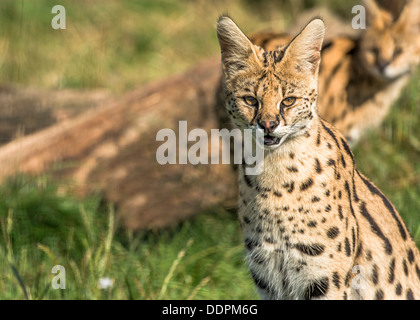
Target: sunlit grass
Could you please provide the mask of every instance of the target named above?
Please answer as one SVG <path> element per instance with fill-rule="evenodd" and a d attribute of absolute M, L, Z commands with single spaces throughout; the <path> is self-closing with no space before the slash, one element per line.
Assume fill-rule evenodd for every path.
<path fill-rule="evenodd" d="M 65 0 L 60 2 L 66 9 L 66 30 L 54 30 L 51 26 L 51 21 L 54 16 L 51 12 L 53 4 L 49 0 L 27 1 L 4 0 L 0 2 L 0 82 L 8 82 L 45 88 L 91 88 L 96 87 L 107 88 L 120 92 L 172 74 L 184 71 L 205 59 L 217 55 L 219 50 L 215 34 L 215 22 L 221 13 L 228 11 L 240 20 L 248 16 L 242 1 L 234 0 L 227 5 L 224 1 L 209 1 L 133 0 L 85 1 Z M 259 26 L 259 20 L 254 18 L 254 26 Z M 280 9 L 276 14 L 280 18 Z M 277 27 L 284 27 L 283 23 Z"/>
<path fill-rule="evenodd" d="M 246 32 L 270 28 L 280 30 L 292 22 L 304 4 L 303 2 L 286 0 L 278 1 L 267 0 L 263 1 L 243 0 L 217 1 L 133 0 L 114 0 L 100 1 L 64 0 L 59 3 L 66 8 L 66 30 L 54 30 L 51 26 L 51 21 L 54 16 L 50 11 L 55 4 L 49 0 L 1 0 L 0 5 L 0 83 L 12 83 L 44 88 L 107 88 L 116 92 L 122 92 L 160 78 L 187 70 L 207 58 L 217 56 L 219 51 L 215 30 L 216 19 L 222 14 L 229 13 L 241 25 Z M 333 4 L 335 8 L 350 9 L 350 4 L 341 5 Z M 327 2 L 320 0 L 305 1 L 305 3 L 312 4 Z"/>
<path fill-rule="evenodd" d="M 418 89 L 420 81 L 420 70 L 416 70 L 409 84 L 391 110 L 389 115 L 380 129 L 369 133 L 354 150 L 358 167 L 389 197 L 401 214 L 416 241 L 420 245 L 420 139 L 420 95 Z"/>
<path fill-rule="evenodd" d="M 40 184 L 38 178 L 21 177 L 15 181 L 10 181 L 0 188 L 1 205 L 7 194 L 8 202 L 0 210 L 0 229 L 3 244 L 0 248 L 0 299 L 245 299 L 256 298 L 254 287 L 244 263 L 244 255 L 241 235 L 235 215 L 221 209 L 203 213 L 197 217 L 175 228 L 160 231 L 134 234 L 120 229 L 116 224 L 112 207 L 100 207 L 98 199 L 90 198 L 83 201 L 72 197 L 60 195 L 57 188 L 51 185 L 45 187 L 45 177 Z M 51 271 L 54 265 L 62 265 L 65 269 L 66 289 L 53 289 L 51 284 L 55 275 Z M 98 280 L 106 277 L 113 280 L 113 288 L 101 289 Z M 50 212 L 51 220 L 36 218 L 46 211 Z M 41 198 L 49 201 L 30 201 L 30 206 L 24 198 L 34 199 Z"/>

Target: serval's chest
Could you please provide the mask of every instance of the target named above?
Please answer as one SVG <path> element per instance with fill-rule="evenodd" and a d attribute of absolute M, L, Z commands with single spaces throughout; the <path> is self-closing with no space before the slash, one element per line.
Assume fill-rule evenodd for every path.
<path fill-rule="evenodd" d="M 261 297 L 279 299 L 300 299 L 321 296 L 329 281 L 326 270 L 337 255 L 337 246 L 355 223 L 352 219 L 343 220 L 342 212 L 347 209 L 342 199 L 347 196 L 338 186 L 337 181 L 348 178 L 344 175 L 337 179 L 337 163 L 331 153 L 315 156 L 309 152 L 303 151 L 298 157 L 295 153 L 288 153 L 276 163 L 266 161 L 264 173 L 258 176 L 245 176 L 242 167 L 239 173 L 240 192 L 239 207 L 239 216 L 244 235 L 248 264 Z M 349 258 L 344 254 L 343 259 Z"/>

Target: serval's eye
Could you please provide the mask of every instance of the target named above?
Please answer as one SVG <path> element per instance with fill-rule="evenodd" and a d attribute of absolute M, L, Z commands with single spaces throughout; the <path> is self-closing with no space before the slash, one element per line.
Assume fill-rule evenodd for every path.
<path fill-rule="evenodd" d="M 290 97 L 283 99 L 282 102 L 283 105 L 289 107 L 287 106 L 291 106 L 295 103 L 296 99 L 295 97 Z"/>
<path fill-rule="evenodd" d="M 393 54 L 393 57 L 394 59 L 398 56 L 403 52 L 402 48 L 396 48 Z"/>
<path fill-rule="evenodd" d="M 379 49 L 375 47 L 372 47 L 370 50 L 370 51 L 375 57 L 379 55 Z"/>
<path fill-rule="evenodd" d="M 253 107 L 257 107 L 258 105 L 258 101 L 255 97 L 251 96 L 247 96 L 243 97 L 243 98 L 246 104 Z"/>

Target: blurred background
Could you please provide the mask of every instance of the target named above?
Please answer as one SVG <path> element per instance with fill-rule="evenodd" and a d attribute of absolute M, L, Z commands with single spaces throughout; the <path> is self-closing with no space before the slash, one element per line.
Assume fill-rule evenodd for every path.
<path fill-rule="evenodd" d="M 218 56 L 219 50 L 215 29 L 216 21 L 221 14 L 228 13 L 247 33 L 267 29 L 286 31 L 305 9 L 326 6 L 345 21 L 351 22 L 351 8 L 359 1 L 307 0 L 269 0 L 193 1 L 157 0 L 59 1 L 66 10 L 66 30 L 55 30 L 51 27 L 53 0 L 1 0 L 0 6 L 0 144 L 4 144 L 19 136 L 34 132 L 53 122 L 76 115 L 96 105 L 154 81 L 184 72 L 206 60 Z M 115 210 L 112 204 L 102 201 L 100 194 L 82 197 L 66 192 L 46 175 L 32 176 L 18 175 L 0 184 L 0 299 L 257 299 L 254 285 L 245 264 L 241 232 L 235 213 L 217 206 L 173 227 L 155 231 L 135 232 L 123 229 L 115 220 Z M 365 136 L 354 150 L 358 167 L 379 186 L 399 210 L 415 240 L 420 244 L 420 111 L 419 72 L 417 71 L 380 129 Z M 54 265 L 64 265 L 66 272 L 66 290 L 54 290 L 51 286 L 53 275 L 50 271 Z M 33 103 L 33 97 L 50 96 L 57 106 L 56 118 L 49 120 L 44 106 Z M 1 105 L 2 99 L 16 99 L 16 108 L 8 109 Z M 72 102 L 61 104 L 58 92 L 69 95 Z M 26 127 L 16 130 L 15 121 L 25 118 Z M 111 285 L 105 286 L 98 280 L 110 278 Z"/>

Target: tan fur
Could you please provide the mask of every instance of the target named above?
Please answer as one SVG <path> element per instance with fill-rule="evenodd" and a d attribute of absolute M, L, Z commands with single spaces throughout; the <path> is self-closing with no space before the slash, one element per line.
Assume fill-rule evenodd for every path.
<path fill-rule="evenodd" d="M 398 12 L 390 12 L 376 4 L 373 0 L 366 0 L 364 4 L 367 10 L 367 29 L 358 35 L 346 33 L 342 34 L 333 30 L 327 36 L 321 54 L 322 58 L 319 76 L 319 86 L 320 98 L 318 102 L 318 108 L 321 116 L 336 127 L 348 140 L 350 144 L 356 143 L 365 132 L 380 125 L 388 113 L 391 106 L 396 100 L 409 79 L 410 72 L 416 68 L 420 60 L 420 0 L 411 0 Z M 289 34 L 265 31 L 250 35 L 251 42 L 267 51 L 274 50 L 287 44 L 292 38 Z M 380 64 L 385 67 L 381 70 L 377 69 Z M 397 11 L 395 3 L 391 10 Z M 336 21 L 334 28 L 339 28 Z"/>
<path fill-rule="evenodd" d="M 218 36 L 222 50 L 227 110 L 233 123 L 241 129 L 264 129 L 264 143 L 255 142 L 264 152 L 263 172 L 257 176 L 244 175 L 244 165 L 239 167 L 239 218 L 243 231 L 247 254 L 247 262 L 261 298 L 269 299 L 420 299 L 420 254 L 400 216 L 386 197 L 366 178 L 356 168 L 353 156 L 343 136 L 333 127 L 319 117 L 317 112 L 318 74 L 324 26 L 320 19 L 312 20 L 292 42 L 274 51 L 265 51 L 259 47 L 252 45 L 230 18 L 221 16 L 218 23 Z M 257 103 L 251 105 L 246 101 L 248 96 L 253 96 Z"/>

